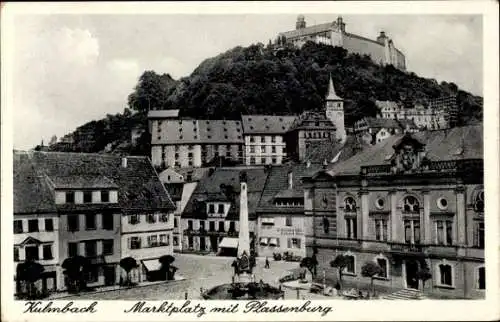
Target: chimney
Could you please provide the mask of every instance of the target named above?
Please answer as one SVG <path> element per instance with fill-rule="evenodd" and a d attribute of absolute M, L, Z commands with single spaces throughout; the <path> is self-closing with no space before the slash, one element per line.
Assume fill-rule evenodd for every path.
<path fill-rule="evenodd" d="M 127 168 L 127 159 L 126 157 L 122 157 L 122 161 L 121 164 L 123 168 Z"/>
<path fill-rule="evenodd" d="M 289 170 L 287 174 L 288 178 L 288 189 L 293 189 L 293 174 L 292 170 Z"/>

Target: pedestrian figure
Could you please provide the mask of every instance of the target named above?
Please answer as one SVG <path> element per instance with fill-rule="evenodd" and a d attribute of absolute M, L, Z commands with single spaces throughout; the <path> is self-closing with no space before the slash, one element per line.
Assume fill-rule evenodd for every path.
<path fill-rule="evenodd" d="M 268 259 L 268 257 L 266 257 L 265 264 L 265 268 L 268 269 L 270 268 L 270 263 Z"/>

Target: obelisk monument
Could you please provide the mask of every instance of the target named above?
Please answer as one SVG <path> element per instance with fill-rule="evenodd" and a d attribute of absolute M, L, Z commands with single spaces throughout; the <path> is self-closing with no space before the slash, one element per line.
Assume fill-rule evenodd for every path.
<path fill-rule="evenodd" d="M 249 257 L 250 253 L 250 239 L 249 232 L 248 209 L 247 182 L 246 172 L 240 172 L 240 200 L 239 229 L 239 236 L 237 256 L 239 259 L 244 254 Z"/>

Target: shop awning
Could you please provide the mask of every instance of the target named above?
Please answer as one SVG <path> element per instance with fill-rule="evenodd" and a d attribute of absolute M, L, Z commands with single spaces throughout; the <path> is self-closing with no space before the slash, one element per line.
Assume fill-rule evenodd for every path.
<path fill-rule="evenodd" d="M 143 260 L 142 263 L 148 272 L 160 270 L 161 266 L 161 264 L 158 259 L 155 259 L 151 260 Z"/>
<path fill-rule="evenodd" d="M 262 224 L 273 225 L 274 225 L 274 218 L 262 218 L 261 221 Z"/>
<path fill-rule="evenodd" d="M 277 246 L 278 244 L 277 238 L 269 238 L 269 245 L 272 246 Z"/>
<path fill-rule="evenodd" d="M 265 246 L 268 244 L 268 238 L 263 237 L 261 238 L 260 239 L 260 245 Z"/>
<path fill-rule="evenodd" d="M 225 237 L 219 244 L 219 248 L 238 248 L 238 240 L 237 238 L 233 238 Z"/>

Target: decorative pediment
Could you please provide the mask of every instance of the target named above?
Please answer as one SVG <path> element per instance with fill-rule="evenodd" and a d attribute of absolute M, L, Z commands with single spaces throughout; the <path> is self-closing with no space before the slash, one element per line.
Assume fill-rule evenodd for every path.
<path fill-rule="evenodd" d="M 427 166 L 427 161 L 425 149 L 425 145 L 413 137 L 411 134 L 407 133 L 393 146 L 394 150 L 394 153 L 391 158 L 392 172 L 411 172 L 421 168 L 422 167 Z"/>
<path fill-rule="evenodd" d="M 23 246 L 28 245 L 34 245 L 32 244 L 38 245 L 43 243 L 39 240 L 30 236 L 28 236 L 24 241 L 19 244 Z"/>

